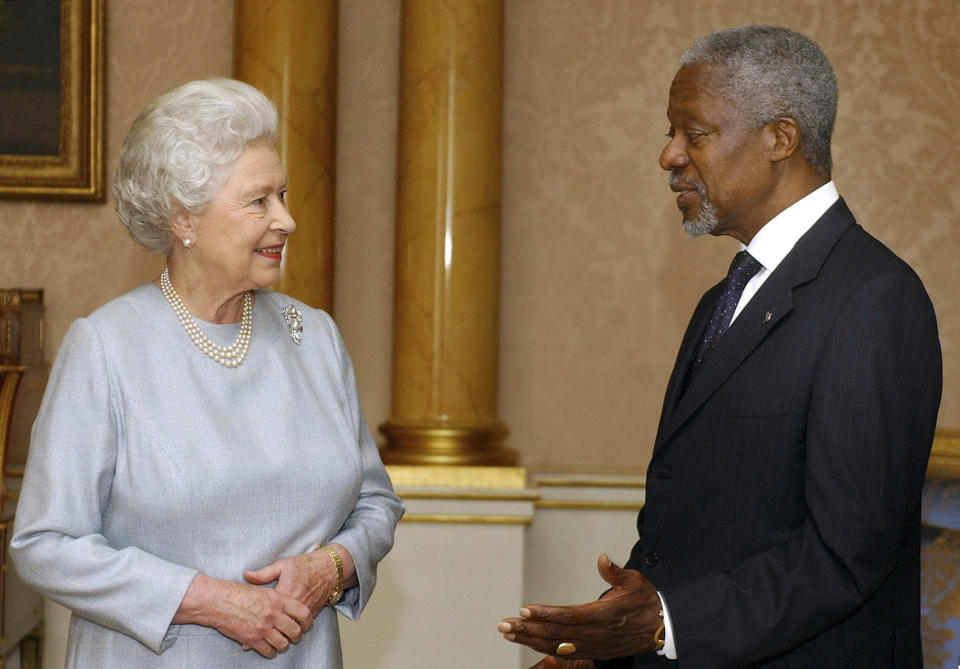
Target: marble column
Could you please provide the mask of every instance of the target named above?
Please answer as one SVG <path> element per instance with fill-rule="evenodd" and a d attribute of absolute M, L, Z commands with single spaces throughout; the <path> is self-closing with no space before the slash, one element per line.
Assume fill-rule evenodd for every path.
<path fill-rule="evenodd" d="M 387 440 L 384 462 L 399 465 L 509 465 L 516 461 L 515 453 L 502 445 L 508 429 L 497 418 L 497 392 L 502 122 L 503 0 L 405 0 L 402 5 L 392 389 L 391 417 L 380 428 Z"/>
<path fill-rule="evenodd" d="M 284 253 L 282 279 L 274 288 L 316 307 L 331 311 L 333 304 L 333 269 L 337 60 L 337 0 L 235 0 L 234 76 L 257 87 L 277 105 L 280 117 L 280 152 L 289 180 L 288 204 L 297 226 Z"/>

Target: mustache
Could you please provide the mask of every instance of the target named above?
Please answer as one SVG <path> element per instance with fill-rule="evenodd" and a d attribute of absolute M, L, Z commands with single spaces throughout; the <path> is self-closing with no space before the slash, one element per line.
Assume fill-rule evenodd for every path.
<path fill-rule="evenodd" d="M 690 189 L 694 190 L 703 198 L 707 197 L 706 187 L 701 182 L 696 180 L 690 181 L 684 181 L 677 172 L 671 172 L 668 178 L 668 185 L 672 188 Z"/>

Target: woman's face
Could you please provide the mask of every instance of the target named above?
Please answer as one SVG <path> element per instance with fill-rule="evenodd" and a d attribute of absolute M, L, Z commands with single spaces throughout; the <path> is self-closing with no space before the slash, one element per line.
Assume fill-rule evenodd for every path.
<path fill-rule="evenodd" d="M 287 180 L 276 149 L 264 144 L 253 144 L 248 146 L 235 163 L 232 172 L 213 200 L 201 213 L 191 216 L 194 240 L 189 256 L 199 269 L 205 282 L 226 290 L 238 292 L 270 286 L 280 279 L 281 254 L 288 234 L 294 231 L 296 226 L 286 207 Z"/>

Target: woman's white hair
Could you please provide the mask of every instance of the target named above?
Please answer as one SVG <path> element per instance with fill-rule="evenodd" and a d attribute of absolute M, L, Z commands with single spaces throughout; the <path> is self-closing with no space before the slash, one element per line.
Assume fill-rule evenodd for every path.
<path fill-rule="evenodd" d="M 121 147 L 120 165 L 113 179 L 112 189 L 119 217 L 133 239 L 149 251 L 164 254 L 171 250 L 174 240 L 170 224 L 177 212 L 183 210 L 195 214 L 200 213 L 211 201 L 229 176 L 235 162 L 248 145 L 261 142 L 273 146 L 277 143 L 277 110 L 268 98 L 256 88 L 236 80 L 218 78 L 189 82 L 154 99 L 136 118 Z"/>

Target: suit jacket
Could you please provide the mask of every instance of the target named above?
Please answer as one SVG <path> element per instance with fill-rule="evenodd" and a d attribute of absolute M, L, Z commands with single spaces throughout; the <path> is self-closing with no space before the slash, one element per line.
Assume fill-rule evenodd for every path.
<path fill-rule="evenodd" d="M 858 225 L 843 201 L 839 199 L 800 240 L 753 297 L 684 390 L 682 384 L 721 283 L 704 294 L 691 319 L 670 380 L 647 478 L 646 504 L 637 521 L 639 537 L 626 567 L 640 570 L 662 593 L 669 607 L 680 667 L 917 667 L 921 666 L 919 599 L 920 494 L 940 400 L 942 365 L 934 311 L 920 280 L 908 266 Z M 652 653 L 598 667 L 675 665 Z"/>

